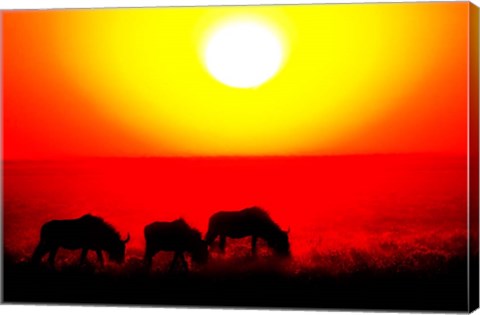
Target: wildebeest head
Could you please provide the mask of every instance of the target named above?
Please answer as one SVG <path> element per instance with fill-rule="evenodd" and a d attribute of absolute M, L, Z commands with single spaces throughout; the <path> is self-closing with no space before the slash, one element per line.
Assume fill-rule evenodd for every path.
<path fill-rule="evenodd" d="M 108 249 L 107 250 L 108 255 L 110 259 L 118 263 L 123 263 L 125 259 L 125 251 L 126 243 L 128 243 L 130 239 L 130 235 L 128 234 L 125 240 L 122 240 L 118 237 L 116 240 L 112 241 Z"/>
<path fill-rule="evenodd" d="M 269 244 L 275 252 L 277 255 L 287 257 L 291 255 L 290 251 L 290 246 L 288 237 L 289 231 L 290 230 L 286 231 L 280 230 L 276 233 L 275 232 L 275 237 L 271 238 L 269 242 Z"/>
<path fill-rule="evenodd" d="M 199 232 L 195 230 L 193 232 L 193 239 L 191 251 L 191 255 L 192 261 L 193 261 L 199 264 L 205 264 L 208 260 L 209 255 L 207 242 L 203 240 L 202 241 L 200 232 Z"/>

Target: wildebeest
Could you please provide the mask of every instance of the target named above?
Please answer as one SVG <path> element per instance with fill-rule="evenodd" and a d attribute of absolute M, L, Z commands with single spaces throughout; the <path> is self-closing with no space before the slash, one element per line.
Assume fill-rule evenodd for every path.
<path fill-rule="evenodd" d="M 210 246 L 218 235 L 220 238 L 220 250 L 224 252 L 227 237 L 234 238 L 241 238 L 251 236 L 252 238 L 251 242 L 252 254 L 256 254 L 256 242 L 259 237 L 265 240 L 269 247 L 273 249 L 275 253 L 281 256 L 290 256 L 290 247 L 288 237 L 288 232 L 281 230 L 279 226 L 274 222 L 266 211 L 258 207 L 252 207 L 238 211 L 221 211 L 214 214 L 210 217 L 208 230 L 205 241 Z"/>
<path fill-rule="evenodd" d="M 170 268 L 170 272 L 174 269 L 178 260 L 180 259 L 184 269 L 188 272 L 188 266 L 184 256 L 184 252 L 189 252 L 193 261 L 200 264 L 205 263 L 208 259 L 208 247 L 201 237 L 201 233 L 197 230 L 192 228 L 181 218 L 171 222 L 155 222 L 148 225 L 144 228 L 144 232 L 146 244 L 144 260 L 147 268 L 151 268 L 152 259 L 154 255 L 160 251 L 172 251 L 175 253 Z"/>
<path fill-rule="evenodd" d="M 129 234 L 125 240 L 121 239 L 119 234 L 111 225 L 107 223 L 101 218 L 87 214 L 77 219 L 67 220 L 53 220 L 44 224 L 41 229 L 40 241 L 34 252 L 32 259 L 32 263 L 39 264 L 43 256 L 47 253 L 49 253 L 48 263 L 53 267 L 55 262 L 55 258 L 57 251 L 60 247 L 71 250 L 82 249 L 80 264 L 84 264 L 89 250 L 95 250 L 99 261 L 103 266 L 103 259 L 102 250 L 108 254 L 109 259 L 118 263 L 123 263 L 125 256 L 125 245 L 130 239 Z"/>

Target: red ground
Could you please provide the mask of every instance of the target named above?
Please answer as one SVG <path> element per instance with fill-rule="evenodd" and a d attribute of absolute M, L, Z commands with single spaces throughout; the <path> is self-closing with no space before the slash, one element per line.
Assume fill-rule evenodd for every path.
<path fill-rule="evenodd" d="M 438 265 L 452 257 L 466 255 L 467 171 L 466 158 L 422 155 L 372 155 L 367 156 L 321 157 L 243 158 L 177 158 L 93 159 L 77 161 L 25 162 L 4 162 L 4 212 L 5 250 L 21 261 L 31 254 L 38 239 L 41 225 L 49 220 L 73 218 L 89 213 L 101 216 L 116 227 L 122 235 L 131 234 L 132 240 L 127 249 L 130 258 L 143 255 L 143 227 L 153 221 L 172 220 L 181 217 L 205 234 L 209 216 L 218 210 L 237 210 L 254 205 L 262 206 L 283 229 L 291 228 L 290 238 L 296 270 L 316 268 L 329 272 L 347 272 L 363 264 L 377 268 L 429 268 L 430 264 Z M 248 241 L 231 241 L 226 256 L 248 255 Z M 64 252 L 60 256 L 69 262 L 73 259 L 70 253 Z"/>

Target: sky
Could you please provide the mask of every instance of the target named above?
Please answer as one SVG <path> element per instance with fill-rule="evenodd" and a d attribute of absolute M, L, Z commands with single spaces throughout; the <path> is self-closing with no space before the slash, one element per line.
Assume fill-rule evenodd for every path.
<path fill-rule="evenodd" d="M 468 3 L 417 3 L 413 4 L 322 5 L 187 8 L 3 11 L 3 113 L 4 159 L 41 159 L 94 156 L 230 156 L 366 154 L 431 152 L 466 155 L 467 137 L 468 46 Z M 215 79 L 204 65 L 203 51 L 210 34 L 230 21 L 254 21 L 268 26 L 281 40 L 285 56 L 280 70 L 260 87 L 244 89 L 228 86 Z"/>

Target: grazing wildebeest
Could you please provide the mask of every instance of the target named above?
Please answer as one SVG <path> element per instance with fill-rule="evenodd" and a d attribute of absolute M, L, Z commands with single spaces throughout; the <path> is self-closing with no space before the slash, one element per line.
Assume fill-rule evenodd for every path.
<path fill-rule="evenodd" d="M 160 251 L 171 251 L 175 252 L 169 271 L 173 271 L 179 258 L 181 260 L 184 270 L 188 272 L 188 266 L 184 256 L 184 252 L 189 252 L 193 261 L 200 264 L 205 263 L 208 259 L 208 247 L 201 237 L 201 233 L 197 230 L 192 228 L 181 218 L 171 222 L 154 222 L 148 225 L 144 229 L 146 247 L 144 259 L 146 267 L 150 269 L 153 256 Z"/>
<path fill-rule="evenodd" d="M 234 238 L 252 237 L 251 244 L 252 250 L 252 254 L 256 254 L 256 246 L 257 238 L 259 237 L 265 240 L 269 246 L 273 249 L 275 253 L 281 256 L 290 256 L 290 248 L 287 231 L 282 231 L 278 225 L 272 220 L 266 211 L 258 207 L 252 207 L 238 211 L 221 211 L 214 214 L 210 217 L 208 231 L 205 239 L 208 245 L 212 244 L 216 237 L 220 236 L 220 250 L 224 252 L 227 237 Z"/>
<path fill-rule="evenodd" d="M 87 214 L 77 219 L 67 220 L 53 220 L 44 224 L 41 229 L 40 241 L 34 252 L 32 259 L 32 263 L 39 264 L 43 256 L 49 252 L 48 262 L 53 267 L 55 262 L 55 258 L 57 251 L 60 247 L 71 250 L 82 249 L 80 264 L 84 264 L 89 250 L 94 250 L 101 265 L 103 265 L 103 261 L 102 250 L 108 254 L 109 259 L 118 263 L 123 263 L 125 256 L 125 245 L 130 239 L 129 234 L 125 240 L 121 240 L 119 233 L 110 225 L 101 218 Z"/>

